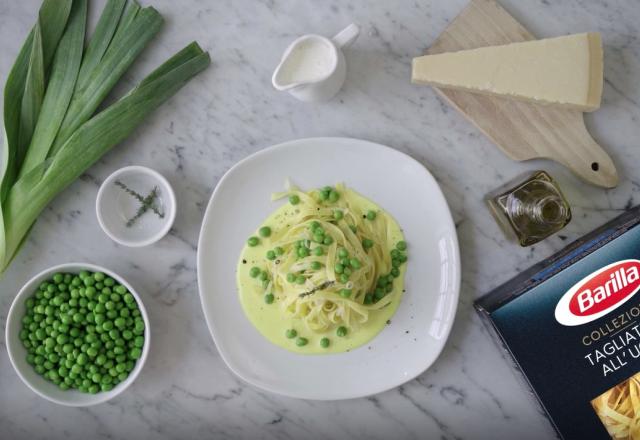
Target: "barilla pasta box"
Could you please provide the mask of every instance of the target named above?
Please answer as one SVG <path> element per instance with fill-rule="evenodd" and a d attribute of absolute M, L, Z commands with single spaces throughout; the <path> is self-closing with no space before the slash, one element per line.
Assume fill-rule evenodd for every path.
<path fill-rule="evenodd" d="M 532 267 L 475 302 L 477 310 L 493 330 L 522 373 L 561 437 L 566 440 L 583 439 L 640 439 L 640 207 L 636 207 L 568 246 L 560 252 Z"/>

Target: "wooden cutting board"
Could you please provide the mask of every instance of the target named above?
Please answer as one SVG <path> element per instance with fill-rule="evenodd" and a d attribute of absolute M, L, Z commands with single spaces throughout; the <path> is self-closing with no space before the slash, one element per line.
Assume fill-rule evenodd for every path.
<path fill-rule="evenodd" d="M 512 159 L 521 161 L 536 158 L 547 158 L 563 164 L 584 180 L 595 185 L 609 188 L 617 185 L 618 177 L 615 165 L 605 151 L 595 142 L 586 129 L 582 112 L 578 111 L 561 109 L 458 91 L 435 88 L 437 92 L 474 124 Z M 438 38 L 427 53 L 433 54 L 536 39 L 533 35 L 494 0 L 472 0 L 469 4 L 452 22 Z"/>

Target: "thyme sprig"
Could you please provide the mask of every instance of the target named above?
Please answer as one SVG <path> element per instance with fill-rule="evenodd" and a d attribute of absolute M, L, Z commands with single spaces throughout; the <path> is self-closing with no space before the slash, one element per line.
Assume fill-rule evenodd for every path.
<path fill-rule="evenodd" d="M 299 297 L 302 298 L 306 296 L 312 295 L 314 293 L 318 291 L 323 290 L 331 286 L 336 282 L 332 281 L 327 281 L 317 286 L 309 291 L 299 294 Z"/>
<path fill-rule="evenodd" d="M 139 201 L 141 205 L 135 215 L 127 221 L 126 226 L 130 227 L 143 215 L 150 209 L 160 218 L 164 218 L 164 212 L 160 211 L 154 202 L 158 196 L 158 189 L 156 185 L 149 194 L 145 197 L 118 180 L 114 182 L 116 186 L 118 186 L 130 195 Z"/>

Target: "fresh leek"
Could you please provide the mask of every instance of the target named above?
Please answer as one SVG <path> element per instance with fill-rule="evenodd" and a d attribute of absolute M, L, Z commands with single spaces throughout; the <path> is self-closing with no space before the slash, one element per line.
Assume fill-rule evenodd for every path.
<path fill-rule="evenodd" d="M 92 36 L 84 49 L 88 0 L 44 0 L 36 24 L 26 40 L 7 79 L 4 91 L 4 140 L 0 173 L 0 271 L 5 271 L 40 213 L 55 196 L 75 180 L 111 148 L 123 140 L 154 110 L 173 95 L 192 78 L 210 64 L 209 55 L 193 42 L 177 53 L 145 78 L 133 89 L 108 107 L 96 113 L 101 104 L 161 26 L 163 17 L 152 7 L 141 8 L 135 1 L 108 0 Z"/>

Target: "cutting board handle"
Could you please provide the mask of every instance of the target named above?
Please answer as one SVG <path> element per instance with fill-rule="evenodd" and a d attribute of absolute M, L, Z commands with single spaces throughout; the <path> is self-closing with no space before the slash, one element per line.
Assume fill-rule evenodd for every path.
<path fill-rule="evenodd" d="M 576 120 L 576 127 L 569 129 L 567 126 L 567 131 L 572 131 L 575 137 L 575 145 L 566 145 L 566 154 L 561 153 L 563 149 L 555 150 L 554 156 L 549 158 L 562 164 L 568 168 L 578 176 L 587 181 L 595 185 L 607 188 L 612 188 L 618 185 L 619 179 L 616 168 L 612 160 L 602 147 L 592 138 L 585 125 L 583 117 Z"/>

